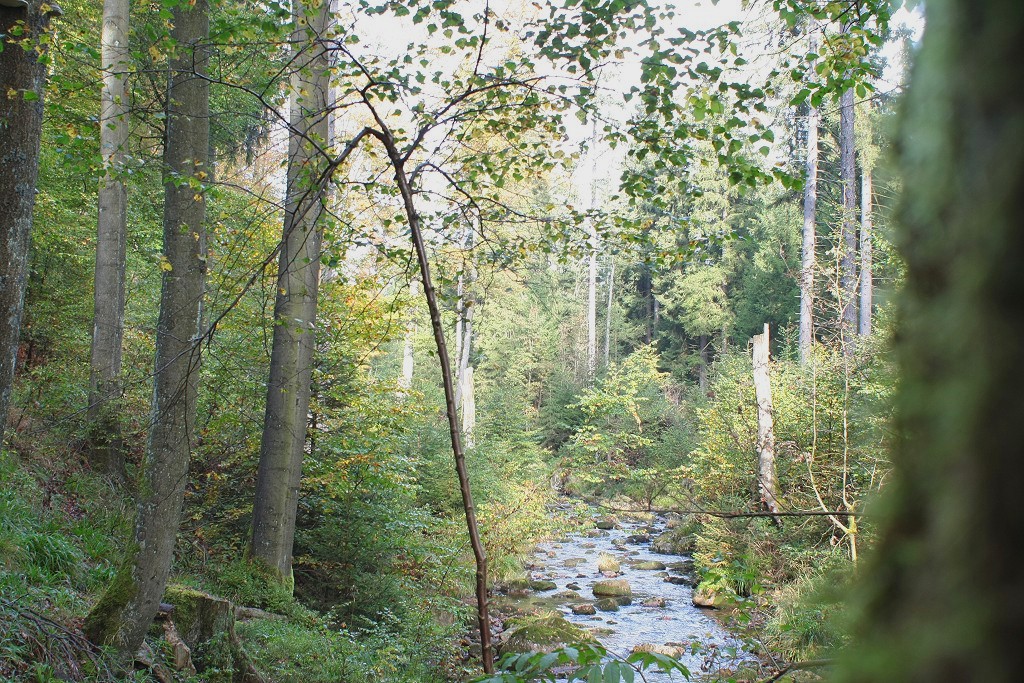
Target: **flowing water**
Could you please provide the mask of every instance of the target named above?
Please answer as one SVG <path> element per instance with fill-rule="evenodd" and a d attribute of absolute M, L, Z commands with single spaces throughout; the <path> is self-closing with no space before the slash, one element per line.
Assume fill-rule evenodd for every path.
<path fill-rule="evenodd" d="M 614 529 L 573 536 L 539 546 L 535 560 L 529 567 L 532 579 L 554 581 L 556 588 L 508 598 L 519 611 L 558 610 L 570 621 L 591 631 L 608 651 L 624 658 L 638 645 L 675 646 L 686 651 L 678 657 L 694 674 L 726 668 L 748 658 L 737 640 L 706 610 L 692 605 L 692 562 L 688 556 L 652 553 L 650 540 L 666 530 L 666 519 L 657 518 L 652 522 L 619 522 Z M 597 602 L 592 590 L 595 582 L 609 578 L 598 570 L 598 559 L 603 554 L 612 555 L 620 564 L 618 579 L 628 580 L 632 593 L 632 602 L 613 611 L 599 611 L 594 615 L 573 614 L 571 606 Z M 666 564 L 665 571 L 640 569 L 633 566 L 646 560 Z M 677 673 L 672 677 L 647 674 L 647 680 L 682 680 Z M 643 602 L 659 598 L 664 599 L 664 606 L 645 606 Z M 578 592 L 579 598 L 570 597 L 566 591 Z"/>

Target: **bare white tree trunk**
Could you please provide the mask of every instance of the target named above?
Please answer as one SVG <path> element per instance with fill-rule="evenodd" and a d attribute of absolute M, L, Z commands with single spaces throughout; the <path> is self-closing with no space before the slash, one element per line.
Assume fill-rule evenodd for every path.
<path fill-rule="evenodd" d="M 596 230 L 591 222 L 589 226 L 591 250 L 589 255 L 588 276 L 587 323 L 587 379 L 592 381 L 596 372 L 597 346 L 596 316 L 597 304 L 597 237 Z"/>
<path fill-rule="evenodd" d="M 860 271 L 860 306 L 859 335 L 864 336 L 870 336 L 872 331 L 873 286 L 872 221 L 872 187 L 871 168 L 865 163 L 862 170 L 861 222 L 860 249 L 861 266 Z"/>
<path fill-rule="evenodd" d="M 606 368 L 610 365 L 611 331 L 612 324 L 613 304 L 615 273 L 615 260 L 612 256 L 609 267 L 607 301 L 605 327 L 604 352 L 604 365 Z"/>
<path fill-rule="evenodd" d="M 476 421 L 474 371 L 472 366 L 468 366 L 464 369 L 461 381 L 461 427 L 466 440 L 466 448 L 471 449 L 475 447 L 475 438 L 474 434 Z"/>
<path fill-rule="evenodd" d="M 418 330 L 418 326 L 415 320 L 415 314 L 411 311 L 404 338 L 403 345 L 403 352 L 402 373 L 399 383 L 400 388 L 403 392 L 407 392 L 412 386 L 415 365 L 414 346 L 414 339 Z M 410 300 L 414 301 L 418 294 L 416 280 L 411 278 L 409 285 Z"/>
<path fill-rule="evenodd" d="M 753 371 L 757 409 L 757 434 L 758 468 L 757 487 L 761 502 L 769 512 L 775 513 L 779 512 L 777 493 L 775 458 L 774 449 L 775 445 L 772 396 L 769 369 L 769 327 L 766 322 L 763 334 L 754 336 L 752 340 L 753 346 Z"/>
<path fill-rule="evenodd" d="M 126 188 L 122 175 L 128 137 L 128 104 L 126 84 L 130 66 L 128 38 L 129 0 L 105 0 L 101 38 L 101 59 L 103 82 L 99 123 L 101 155 L 105 172 L 98 193 L 98 222 L 94 287 L 94 315 L 90 367 L 90 384 L 88 416 L 90 424 L 91 459 L 96 469 L 124 480 L 125 476 L 117 405 L 113 402 L 120 394 L 125 300 L 126 219 Z"/>

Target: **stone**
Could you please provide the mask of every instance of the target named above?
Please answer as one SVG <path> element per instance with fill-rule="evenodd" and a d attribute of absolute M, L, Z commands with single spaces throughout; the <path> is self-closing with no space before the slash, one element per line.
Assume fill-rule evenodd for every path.
<path fill-rule="evenodd" d="M 644 601 L 642 605 L 646 607 L 651 607 L 662 608 L 666 607 L 667 603 L 666 599 L 662 597 L 653 597 Z"/>
<path fill-rule="evenodd" d="M 645 534 L 635 534 L 627 536 L 626 540 L 628 543 L 639 544 L 643 544 L 651 542 L 651 535 Z"/>
<path fill-rule="evenodd" d="M 574 590 L 566 590 L 555 594 L 553 597 L 563 600 L 578 600 L 582 597 L 579 593 Z"/>
<path fill-rule="evenodd" d="M 534 591 L 541 592 L 549 591 L 557 588 L 557 584 L 553 581 L 547 580 L 535 580 L 529 582 L 529 588 Z"/>
<path fill-rule="evenodd" d="M 695 606 L 707 609 L 720 609 L 728 604 L 728 600 L 715 591 L 709 589 L 705 587 L 699 587 L 693 594 L 692 601 Z"/>
<path fill-rule="evenodd" d="M 577 591 L 581 589 L 581 585 L 575 582 L 571 582 L 566 585 L 566 588 L 570 590 Z"/>
<path fill-rule="evenodd" d="M 619 603 L 613 598 L 603 598 L 596 601 L 595 605 L 596 609 L 606 612 L 616 612 L 619 608 Z"/>
<path fill-rule="evenodd" d="M 633 568 L 638 570 L 653 571 L 663 571 L 667 568 L 664 563 L 657 561 L 642 561 L 633 565 Z"/>
<path fill-rule="evenodd" d="M 618 573 L 621 569 L 619 561 L 612 555 L 603 553 L 599 556 L 597 564 L 598 570 L 603 573 L 609 572 L 614 573 Z"/>
<path fill-rule="evenodd" d="M 592 590 L 595 596 L 603 597 L 608 596 L 631 596 L 632 592 L 629 582 L 624 579 L 611 579 L 596 581 Z"/>
<path fill-rule="evenodd" d="M 558 613 L 512 618 L 506 624 L 508 628 L 501 636 L 497 648 L 499 654 L 535 652 L 549 652 L 573 643 L 593 642 L 594 638 L 588 631 L 570 622 Z"/>
<path fill-rule="evenodd" d="M 597 529 L 602 530 L 610 530 L 614 529 L 616 525 L 614 520 L 610 518 L 605 518 L 596 521 L 595 525 Z"/>
<path fill-rule="evenodd" d="M 651 545 L 651 550 L 656 553 L 681 555 L 690 553 L 696 548 L 696 536 L 692 534 L 686 533 L 687 529 L 684 526 L 664 532 L 654 539 Z"/>
<path fill-rule="evenodd" d="M 632 653 L 639 653 L 643 652 L 662 655 L 677 659 L 685 654 L 685 649 L 680 646 L 672 644 L 666 644 L 664 645 L 643 643 L 635 645 L 632 649 Z"/>
<path fill-rule="evenodd" d="M 583 604 L 573 605 L 571 608 L 572 613 L 578 615 L 595 615 L 597 610 L 593 604 L 589 603 L 585 603 Z"/>

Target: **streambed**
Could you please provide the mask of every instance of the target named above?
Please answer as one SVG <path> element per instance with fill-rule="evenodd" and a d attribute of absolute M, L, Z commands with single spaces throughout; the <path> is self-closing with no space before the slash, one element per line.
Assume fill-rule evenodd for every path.
<path fill-rule="evenodd" d="M 639 646 L 656 646 L 678 658 L 695 674 L 733 668 L 737 663 L 750 657 L 738 642 L 709 611 L 692 605 L 694 579 L 691 559 L 685 555 L 671 555 L 652 552 L 651 541 L 666 530 L 667 519 L 659 517 L 650 522 L 618 521 L 611 530 L 594 529 L 538 546 L 534 561 L 527 567 L 534 586 L 530 591 L 510 594 L 500 599 L 501 611 L 527 613 L 560 612 L 568 621 L 590 631 L 610 653 L 624 658 Z M 612 579 L 628 581 L 632 596 L 626 604 L 612 605 L 614 598 L 601 600 L 594 593 L 595 583 Z M 598 567 L 601 557 L 614 559 L 619 564 L 616 572 L 602 572 Z M 676 673 L 673 677 L 647 675 L 648 680 L 682 680 Z M 595 607 L 595 614 L 574 613 L 589 610 L 592 603 Z"/>

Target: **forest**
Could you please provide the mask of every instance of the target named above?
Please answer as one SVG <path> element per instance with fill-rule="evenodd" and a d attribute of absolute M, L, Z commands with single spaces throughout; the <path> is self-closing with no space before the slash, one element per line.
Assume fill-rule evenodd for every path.
<path fill-rule="evenodd" d="M 1015 0 L 737 0 L 664 2 L 625 0 L 0 0 L 0 680 L 165 683 L 648 681 L 1018 681 L 1024 668 L 1024 577 L 1014 552 L 1024 541 L 1022 438 L 1024 239 L 1018 203 L 1024 192 L 1024 86 L 1014 55 L 1024 40 L 1024 7 Z"/>

